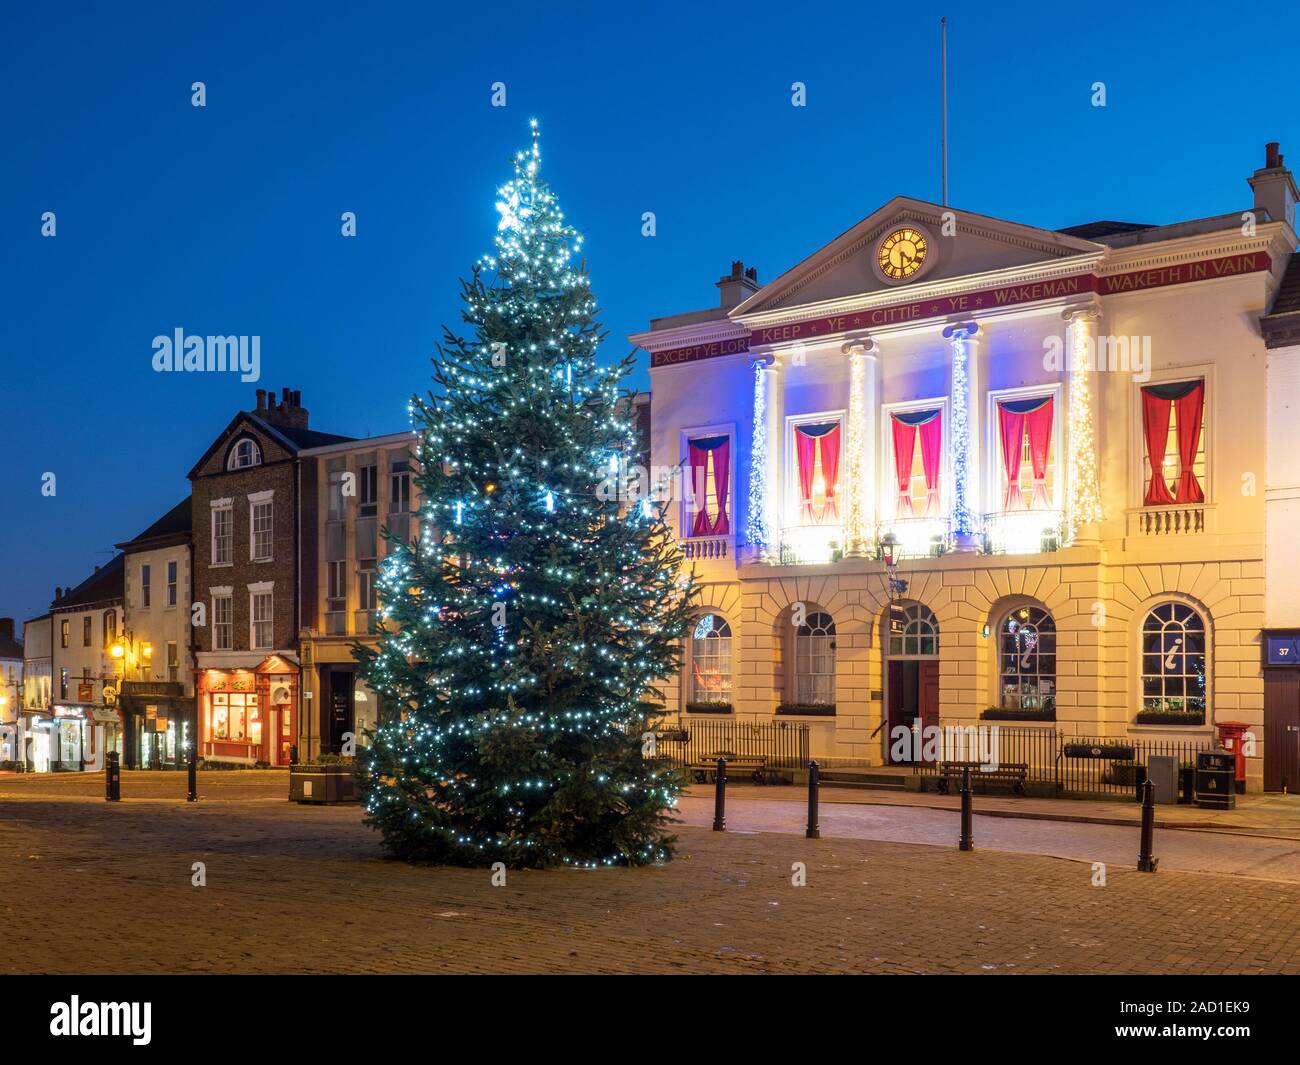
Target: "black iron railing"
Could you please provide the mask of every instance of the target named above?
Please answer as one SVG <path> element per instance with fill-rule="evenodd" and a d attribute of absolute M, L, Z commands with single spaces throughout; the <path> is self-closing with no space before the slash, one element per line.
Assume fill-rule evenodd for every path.
<path fill-rule="evenodd" d="M 1027 766 L 1026 783 L 1049 786 L 1055 794 L 1072 797 L 1085 796 L 1138 800 L 1137 785 L 1145 779 L 1151 756 L 1176 757 L 1180 768 L 1194 765 L 1197 753 L 1215 748 L 1209 739 L 1143 739 L 1075 737 L 1054 729 L 1020 727 L 981 723 L 987 730 L 997 729 L 996 739 L 990 730 L 981 737 L 977 727 L 944 727 L 937 759 L 922 761 L 915 767 L 921 775 L 937 775 L 941 761 L 995 761 L 1000 765 L 1023 764 Z"/>
<path fill-rule="evenodd" d="M 659 722 L 654 727 L 657 737 L 658 753 L 676 764 L 684 766 L 726 755 L 765 758 L 767 767 L 778 769 L 805 769 L 809 759 L 809 728 L 807 723 L 784 721 L 762 722 L 687 719 L 670 722 Z"/>
<path fill-rule="evenodd" d="M 1150 758 L 1154 756 L 1175 757 L 1180 768 L 1194 764 L 1197 753 L 1214 749 L 1210 740 L 1166 739 L 1108 739 L 1072 738 L 1061 745 L 1057 761 L 1056 785 L 1059 793 L 1065 795 L 1088 795 L 1138 799 L 1137 785 L 1145 779 Z"/>

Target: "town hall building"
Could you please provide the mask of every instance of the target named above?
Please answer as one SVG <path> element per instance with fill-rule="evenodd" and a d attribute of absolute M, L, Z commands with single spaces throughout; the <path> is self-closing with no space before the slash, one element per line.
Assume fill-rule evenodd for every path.
<path fill-rule="evenodd" d="M 812 756 L 830 764 L 878 766 L 896 760 L 887 740 L 895 726 L 1000 723 L 1095 739 L 1220 738 L 1215 726 L 1241 722 L 1255 743 L 1246 771 L 1251 790 L 1300 788 L 1300 673 L 1285 656 L 1300 654 L 1300 577 L 1290 549 L 1300 514 L 1300 273 L 1293 266 L 1296 185 L 1274 143 L 1248 182 L 1254 196 L 1218 216 L 1159 226 L 1105 221 L 1055 232 L 899 196 L 766 285 L 739 262 L 720 281 L 718 307 L 658 319 L 632 340 L 651 354 L 651 466 L 682 468 L 669 518 L 703 591 L 667 709 L 690 720 L 797 721 L 808 724 Z"/>

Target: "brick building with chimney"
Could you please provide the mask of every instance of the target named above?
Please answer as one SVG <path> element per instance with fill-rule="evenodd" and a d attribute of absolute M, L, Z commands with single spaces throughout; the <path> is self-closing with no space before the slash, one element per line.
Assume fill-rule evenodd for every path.
<path fill-rule="evenodd" d="M 347 441 L 348 437 L 310 430 L 300 392 L 285 388 L 277 402 L 273 394 L 259 388 L 255 410 L 237 413 L 190 471 L 193 538 L 193 594 L 196 607 L 195 644 L 198 756 L 205 761 L 250 765 L 288 765 L 298 726 L 300 694 L 298 567 L 302 507 L 299 453 L 305 449 Z"/>

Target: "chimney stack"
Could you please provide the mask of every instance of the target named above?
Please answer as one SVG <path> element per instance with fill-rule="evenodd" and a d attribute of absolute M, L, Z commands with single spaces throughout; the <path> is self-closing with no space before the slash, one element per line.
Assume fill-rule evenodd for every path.
<path fill-rule="evenodd" d="M 721 298 L 720 305 L 722 309 L 730 311 L 760 289 L 756 268 L 751 267 L 746 269 L 742 261 L 736 260 L 731 263 L 731 273 L 724 276 L 716 282 Z"/>
<path fill-rule="evenodd" d="M 267 405 L 267 393 L 265 389 L 256 389 L 257 400 L 255 409 L 257 413 L 265 412 Z"/>
<path fill-rule="evenodd" d="M 303 429 L 308 428 L 309 414 L 301 405 L 301 391 L 283 387 L 277 404 L 274 392 L 265 393 L 266 401 L 265 407 L 259 406 L 256 412 L 268 423 L 279 426 Z M 260 404 L 264 390 L 258 390 Z"/>
<path fill-rule="evenodd" d="M 1295 225 L 1295 207 L 1300 195 L 1291 172 L 1284 166 L 1284 157 L 1279 150 L 1279 142 L 1270 142 L 1265 145 L 1266 158 L 1264 167 L 1256 171 L 1247 181 L 1254 193 L 1254 209 L 1257 215 L 1267 214 L 1268 221 L 1285 221 L 1294 231 Z M 1256 221 L 1265 221 L 1261 216 Z"/>

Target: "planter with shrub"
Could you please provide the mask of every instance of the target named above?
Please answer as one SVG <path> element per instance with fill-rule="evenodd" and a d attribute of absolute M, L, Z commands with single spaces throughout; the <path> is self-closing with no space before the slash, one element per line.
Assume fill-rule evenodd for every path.
<path fill-rule="evenodd" d="M 686 712 L 690 713 L 711 714 L 729 714 L 734 710 L 731 702 L 688 702 L 685 707 Z"/>
<path fill-rule="evenodd" d="M 776 707 L 776 714 L 784 716 L 835 716 L 836 710 L 835 704 L 815 704 L 781 703 Z"/>
<path fill-rule="evenodd" d="M 981 713 L 981 719 L 989 721 L 1056 721 L 1055 709 L 1031 708 L 1006 708 L 990 707 Z"/>
<path fill-rule="evenodd" d="M 1135 724 L 1161 725 L 1201 726 L 1205 724 L 1204 713 L 1200 711 L 1186 711 L 1144 710 L 1138 712 L 1135 717 Z"/>

